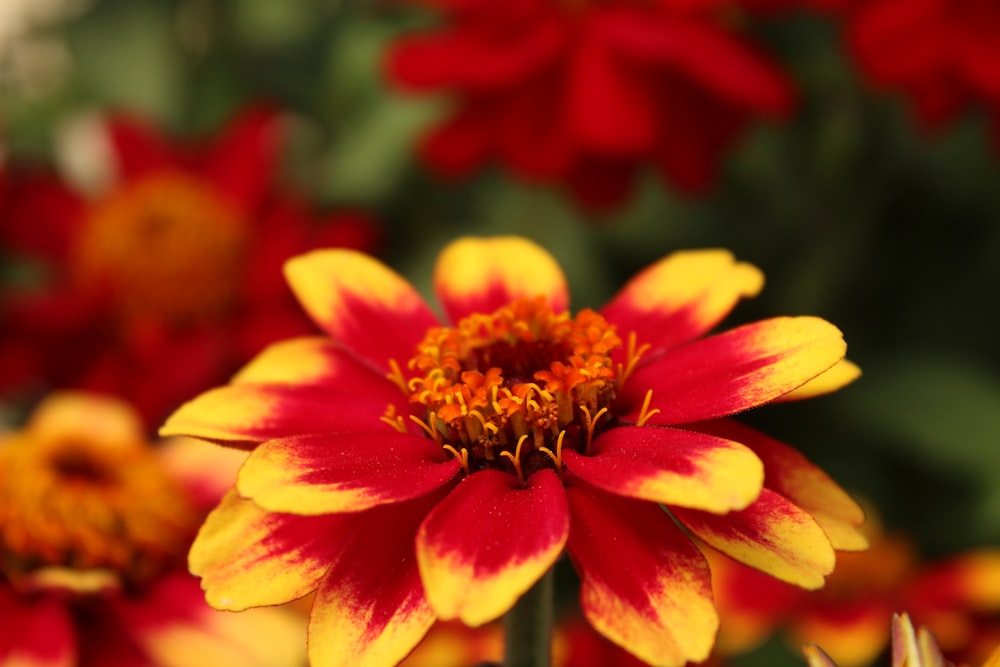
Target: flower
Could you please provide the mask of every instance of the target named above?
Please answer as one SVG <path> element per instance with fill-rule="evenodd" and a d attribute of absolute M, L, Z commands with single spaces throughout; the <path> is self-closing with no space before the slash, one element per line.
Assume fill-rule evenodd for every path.
<path fill-rule="evenodd" d="M 449 324 L 443 324 L 412 286 L 386 266 L 360 253 L 334 249 L 308 253 L 285 264 L 291 288 L 328 337 L 295 338 L 266 349 L 226 386 L 207 392 L 181 407 L 160 430 L 163 435 L 185 434 L 252 450 L 233 489 L 208 518 L 192 548 L 189 562 L 215 608 L 235 610 L 285 602 L 315 590 L 308 651 L 315 667 L 396 663 L 416 645 L 436 618 L 480 625 L 503 615 L 567 551 L 581 579 L 581 611 L 598 632 L 651 665 L 676 665 L 708 656 L 717 627 L 706 558 L 676 524 L 741 561 L 803 587 L 818 588 L 834 565 L 834 547 L 851 542 L 862 511 L 838 486 L 791 448 L 723 417 L 772 401 L 829 391 L 853 379 L 857 369 L 842 363 L 846 347 L 839 329 L 816 317 L 774 318 L 701 339 L 742 298 L 762 288 L 761 272 L 720 249 L 675 253 L 640 273 L 603 310 L 569 314 L 565 278 L 551 255 L 523 238 L 459 239 L 443 249 L 435 267 L 434 288 Z"/>
<path fill-rule="evenodd" d="M 427 136 L 421 153 L 427 164 L 445 176 L 460 177 L 494 159 L 525 180 L 566 185 L 588 207 L 605 207 L 623 200 L 640 170 L 650 164 L 681 190 L 697 194 L 711 185 L 719 161 L 753 118 L 785 119 L 792 106 L 792 87 L 781 70 L 733 26 L 727 15 L 739 12 L 735 0 L 633 2 L 629 0 L 606 1 L 526 0 L 507 2 L 430 0 L 424 3 L 445 13 L 445 26 L 437 30 L 401 37 L 389 50 L 386 75 L 397 86 L 412 91 L 445 90 L 454 96 L 457 107 L 451 117 Z"/>
<path fill-rule="evenodd" d="M 892 667 L 956 667 L 953 663 L 943 657 L 934 636 L 927 628 L 922 626 L 915 630 L 912 622 L 907 614 L 893 614 L 891 630 L 892 638 Z M 803 650 L 808 662 L 809 667 L 839 667 L 818 645 L 808 645 Z M 1000 667 L 1000 644 L 990 657 L 982 663 L 982 667 Z"/>
<path fill-rule="evenodd" d="M 905 610 L 915 622 L 933 632 L 946 656 L 961 664 L 979 664 L 1000 640 L 1000 551 L 986 548 L 964 552 L 936 562 L 921 562 L 911 541 L 903 536 L 870 531 L 871 548 L 862 552 L 839 555 L 836 570 L 821 590 L 802 591 L 709 551 L 716 605 L 721 619 L 719 649 L 728 654 L 742 653 L 762 641 L 778 627 L 784 626 L 793 643 L 813 642 L 820 645 L 840 667 L 860 667 L 871 664 L 890 643 L 889 622 L 895 610 Z"/>
<path fill-rule="evenodd" d="M 211 456 L 213 466 L 188 479 L 172 478 L 160 457 L 169 451 L 171 460 L 180 461 L 193 443 L 171 443 L 154 450 L 144 439 L 141 422 L 129 405 L 117 399 L 79 393 L 59 393 L 46 397 L 23 429 L 0 436 L 0 619 L 0 664 L 57 667 L 65 665 L 145 665 L 163 667 L 235 663 L 255 667 L 292 667 L 302 661 L 302 622 L 283 610 L 259 610 L 246 619 L 212 610 L 204 601 L 196 580 L 183 569 L 184 555 L 207 508 L 189 489 L 204 489 L 208 477 L 235 474 L 234 459 L 225 452 Z"/>
<path fill-rule="evenodd" d="M 93 193 L 75 189 L 52 173 L 15 162 L 7 165 L 0 187 L 0 238 L 32 277 L 3 291 L 0 314 L 5 323 L 0 340 L 3 395 L 29 399 L 52 388 L 82 388 L 127 396 L 151 424 L 157 424 L 186 398 L 226 379 L 264 345 L 278 339 L 314 331 L 280 279 L 279 267 L 286 258 L 314 247 L 334 245 L 371 249 L 375 243 L 371 224 L 360 215 L 338 214 L 317 225 L 298 198 L 272 183 L 280 140 L 278 115 L 264 108 L 251 108 L 205 145 L 176 145 L 136 119 L 115 116 L 104 121 L 97 133 L 85 135 L 93 141 L 109 140 L 111 177 Z M 85 151 L 91 176 L 100 170 L 99 150 Z"/>
<path fill-rule="evenodd" d="M 847 26 L 846 38 L 851 54 L 870 83 L 882 89 L 900 91 L 910 97 L 917 119 L 927 129 L 939 128 L 949 122 L 965 107 L 978 102 L 996 119 L 1000 103 L 1000 47 L 995 39 L 1000 26 L 1000 6 L 988 0 L 868 0 L 852 4 L 846 16 Z"/>

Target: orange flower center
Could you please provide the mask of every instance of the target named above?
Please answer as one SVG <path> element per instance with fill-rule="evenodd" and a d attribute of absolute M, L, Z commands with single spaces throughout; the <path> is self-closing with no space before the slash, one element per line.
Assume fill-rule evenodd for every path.
<path fill-rule="evenodd" d="M 416 414 L 410 418 L 462 462 L 467 473 L 489 468 L 505 469 L 523 479 L 541 468 L 561 468 L 561 453 L 567 446 L 586 453 L 595 434 L 610 425 L 614 416 L 608 413 L 617 391 L 642 351 L 634 348 L 634 337 L 630 342 L 626 363 L 616 368 L 610 353 L 623 344 L 612 326 L 598 313 L 586 309 L 573 318 L 567 313 L 554 313 L 544 298 L 520 299 L 490 314 L 474 314 L 460 321 L 454 328 L 431 328 L 408 367 L 419 375 L 406 382 L 397 368 L 392 376 L 408 394 Z M 385 419 L 402 430 L 402 420 L 390 412 Z"/>
<path fill-rule="evenodd" d="M 26 432 L 15 433 L 0 444 L 0 571 L 13 583 L 29 583 L 47 572 L 69 570 L 84 573 L 108 572 L 125 585 L 139 584 L 155 576 L 165 568 L 182 562 L 201 518 L 177 484 L 167 474 L 153 452 L 144 446 L 109 446 L 80 439 L 48 439 Z"/>
<path fill-rule="evenodd" d="M 160 325 L 182 325 L 211 318 L 233 305 L 239 285 L 237 278 L 247 245 L 247 227 L 241 217 L 202 182 L 182 173 L 162 173 L 126 184 L 92 207 L 73 257 L 75 276 L 84 287 L 107 296 L 124 325 L 153 322 Z"/>

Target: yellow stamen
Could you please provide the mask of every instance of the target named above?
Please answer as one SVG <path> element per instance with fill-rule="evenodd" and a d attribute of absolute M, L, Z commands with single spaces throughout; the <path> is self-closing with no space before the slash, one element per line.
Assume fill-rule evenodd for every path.
<path fill-rule="evenodd" d="M 409 419 L 419 426 L 422 429 L 432 438 L 439 442 L 441 442 L 438 434 L 436 430 L 432 429 L 429 425 L 418 417 L 413 415 L 408 415 Z"/>
<path fill-rule="evenodd" d="M 409 393 L 408 388 L 408 384 L 404 376 L 400 367 L 394 358 L 389 359 L 390 372 L 386 374 L 387 378 L 398 386 L 405 393 Z"/>
<path fill-rule="evenodd" d="M 608 412 L 607 407 L 602 407 L 592 418 L 589 409 L 585 406 L 580 406 L 581 410 L 585 413 L 587 420 L 586 429 L 587 427 L 587 433 L 584 451 L 585 454 L 589 454 L 594 432 L 596 427 L 596 423 L 600 418 L 602 416 Z"/>
<path fill-rule="evenodd" d="M 656 414 L 661 413 L 660 409 L 649 410 L 652 394 L 652 389 L 648 389 L 646 393 L 636 425 L 641 427 L 645 424 L 647 420 Z"/>
<path fill-rule="evenodd" d="M 468 450 L 464 447 L 458 452 L 451 444 L 442 444 L 442 449 L 450 452 L 455 458 L 459 460 L 465 473 L 469 475 L 468 454 Z"/>
<path fill-rule="evenodd" d="M 514 454 L 512 454 L 508 451 L 501 452 L 501 455 L 511 460 L 515 468 L 518 478 L 523 486 L 525 483 L 521 463 L 521 451 L 523 443 L 527 439 L 528 435 L 522 435 L 518 440 Z"/>

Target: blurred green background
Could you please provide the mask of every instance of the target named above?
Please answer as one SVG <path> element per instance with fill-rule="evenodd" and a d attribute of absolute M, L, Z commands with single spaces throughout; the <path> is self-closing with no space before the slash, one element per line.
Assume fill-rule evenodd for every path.
<path fill-rule="evenodd" d="M 581 210 L 557 189 L 528 187 L 495 170 L 458 184 L 440 181 L 423 169 L 414 155 L 415 140 L 447 108 L 445 99 L 406 97 L 387 89 L 379 69 L 384 47 L 400 30 L 428 20 L 419 12 L 375 0 L 124 0 L 5 2 L 0 10 L 0 132 L 8 159 L 48 159 L 64 122 L 79 112 L 109 109 L 139 110 L 178 135 L 211 131 L 250 100 L 269 99 L 295 116 L 284 176 L 325 206 L 351 205 L 373 212 L 385 231 L 384 258 L 426 291 L 435 254 L 446 241 L 460 234 L 522 233 L 549 248 L 566 268 L 576 308 L 601 305 L 635 271 L 675 249 L 722 246 L 763 269 L 768 282 L 761 296 L 738 307 L 729 324 L 775 315 L 815 314 L 841 327 L 864 377 L 848 389 L 816 401 L 769 407 L 745 418 L 799 448 L 852 492 L 874 503 L 886 526 L 910 532 L 928 558 L 1000 541 L 1000 155 L 983 118 L 970 113 L 935 137 L 918 131 L 903 100 L 864 87 L 842 51 L 835 21 L 802 13 L 782 14 L 757 27 L 759 39 L 789 71 L 800 91 L 797 113 L 787 125 L 758 127 L 727 157 L 717 188 L 699 199 L 679 195 L 657 178 L 646 178 L 626 206 L 597 216 Z M 784 647 L 774 644 L 742 664 L 802 664 Z"/>

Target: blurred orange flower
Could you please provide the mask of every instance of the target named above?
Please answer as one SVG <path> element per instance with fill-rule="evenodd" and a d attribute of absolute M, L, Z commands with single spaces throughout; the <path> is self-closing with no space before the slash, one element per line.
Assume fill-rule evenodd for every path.
<path fill-rule="evenodd" d="M 793 644 L 817 643 L 842 667 L 858 667 L 870 664 L 890 644 L 889 621 L 896 610 L 903 610 L 934 633 L 945 654 L 955 662 L 980 663 L 1000 640 L 1000 549 L 984 549 L 967 552 L 933 563 L 922 563 L 909 540 L 899 535 L 872 534 L 869 551 L 839 554 L 836 567 L 822 590 L 804 592 L 714 553 L 711 557 L 715 598 L 721 616 L 719 651 L 731 654 L 747 651 L 779 628 L 784 628 Z"/>
<path fill-rule="evenodd" d="M 245 665 L 249 667 L 293 667 L 303 662 L 304 624 L 300 615 L 280 609 L 259 610 L 247 618 L 216 612 L 206 605 L 196 579 L 185 571 L 186 551 L 220 482 L 231 482 L 242 456 L 221 450 L 206 455 L 200 443 L 176 441 L 154 448 L 146 441 L 138 415 L 121 400 L 80 393 L 59 393 L 45 398 L 22 430 L 0 435 L 0 638 L 0 664 L 57 667 L 73 665 L 111 667 L 189 667 L 197 665 Z M 198 447 L 198 469 L 183 462 Z M 169 471 L 184 469 L 198 474 L 176 479 Z"/>
<path fill-rule="evenodd" d="M 334 245 L 371 250 L 377 240 L 373 226 L 363 215 L 341 213 L 317 220 L 296 196 L 275 182 L 276 165 L 282 145 L 280 117 L 270 109 L 255 106 L 242 113 L 216 136 L 201 143 L 177 144 L 135 117 L 107 117 L 88 138 L 90 148 L 70 155 L 79 162 L 82 155 L 89 188 L 73 187 L 50 172 L 14 163 L 0 177 L 0 240 L 29 277 L 4 289 L 0 309 L 4 325 L 0 340 L 0 392 L 32 397 L 51 388 L 85 388 L 127 396 L 152 426 L 190 395 L 224 380 L 267 342 L 313 330 L 279 276 L 284 259 L 313 247 Z"/>

